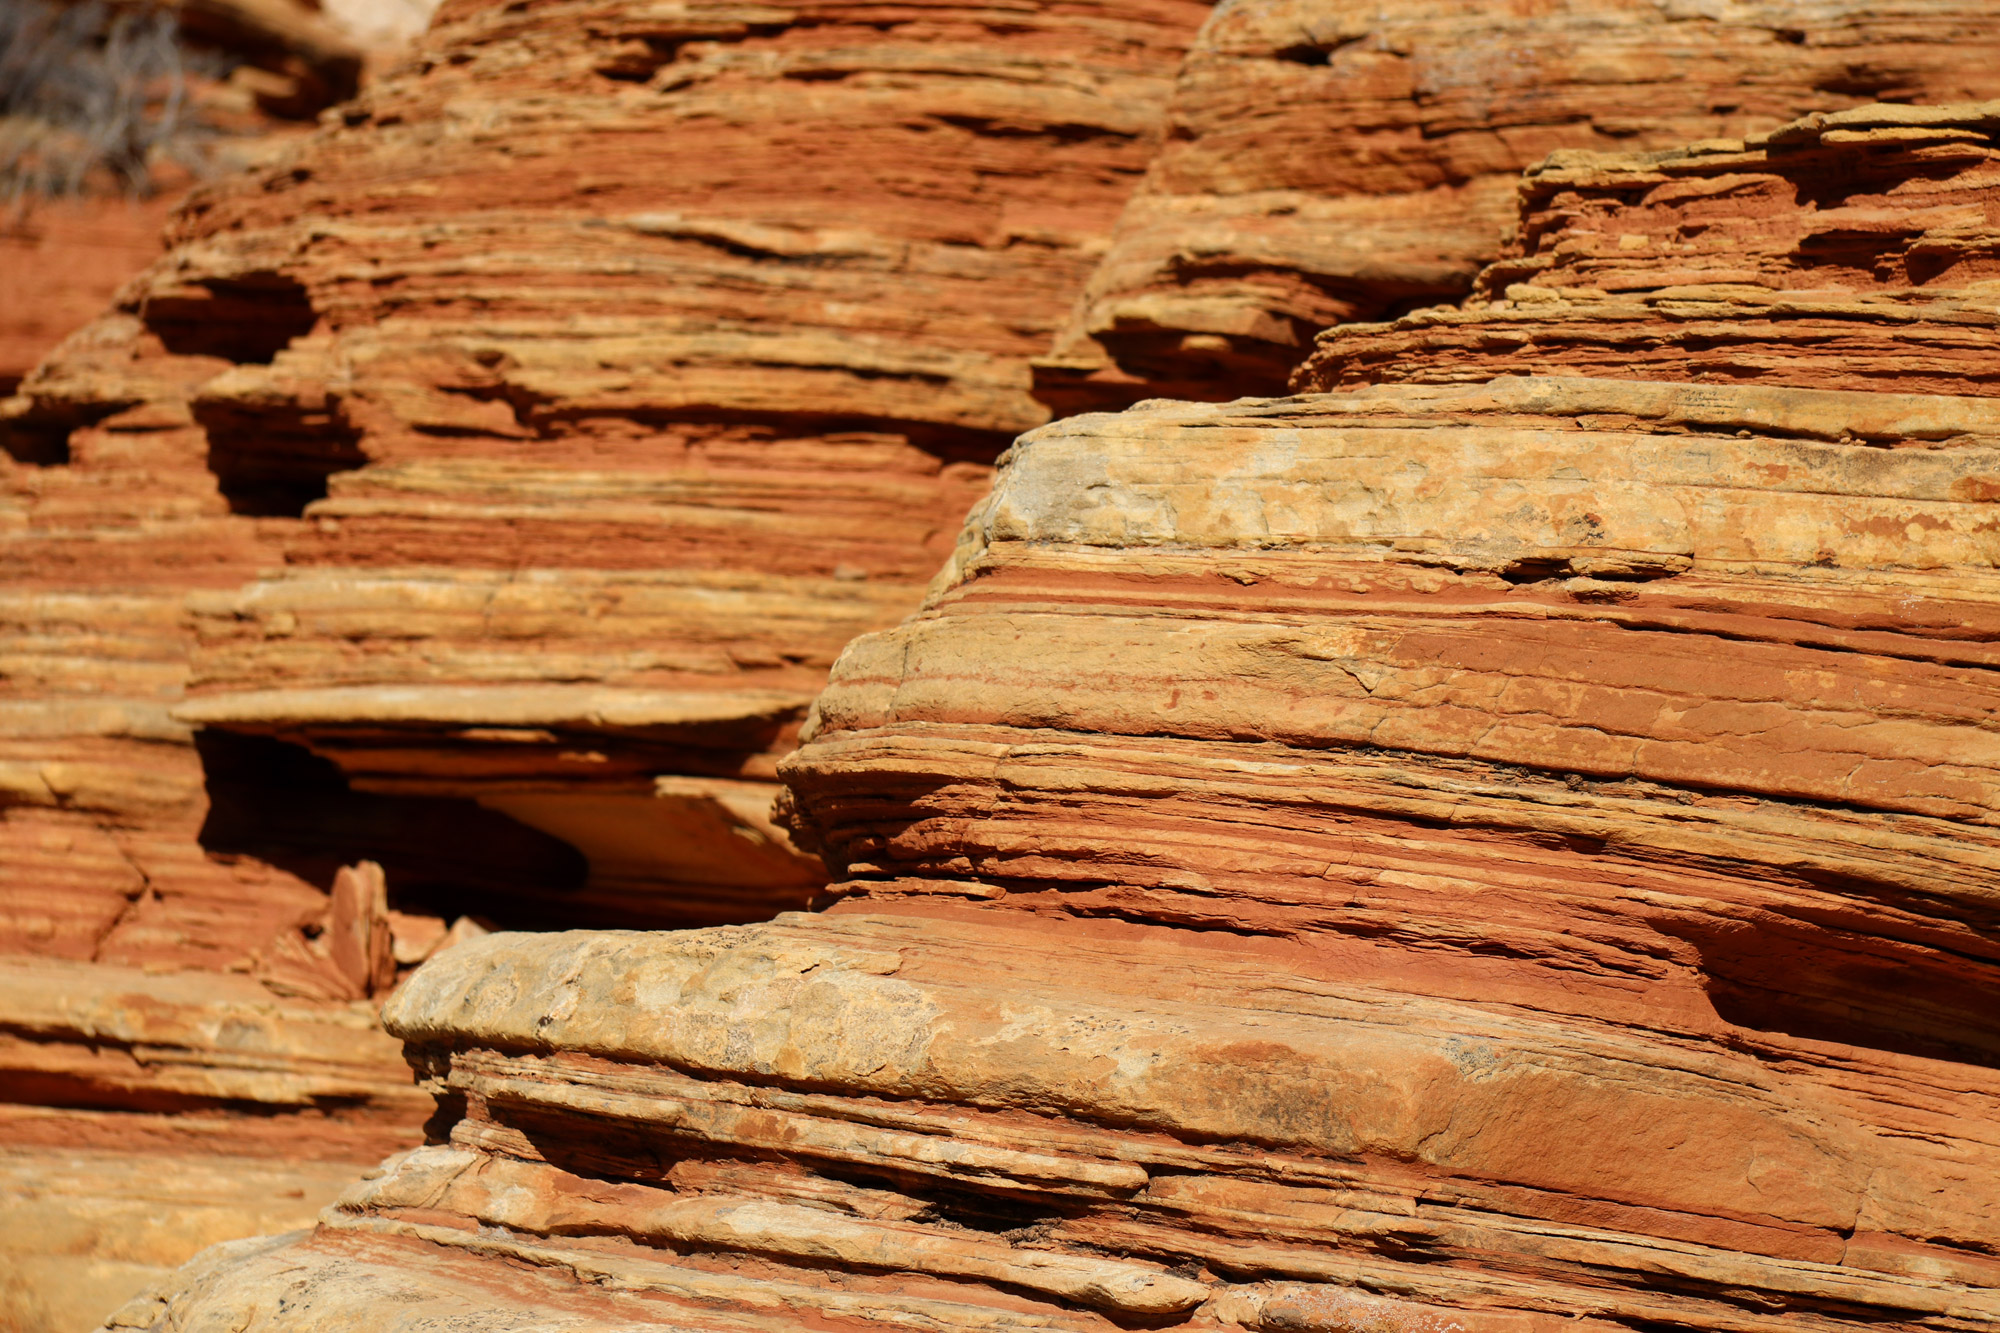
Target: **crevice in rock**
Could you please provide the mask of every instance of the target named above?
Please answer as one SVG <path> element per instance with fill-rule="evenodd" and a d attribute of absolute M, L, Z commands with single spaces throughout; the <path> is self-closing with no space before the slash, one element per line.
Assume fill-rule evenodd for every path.
<path fill-rule="evenodd" d="M 330 408 L 287 402 L 201 399 L 191 409 L 208 438 L 207 465 L 232 513 L 258 517 L 300 517 L 309 503 L 327 496 L 330 475 L 360 467 L 368 460 L 360 447 L 360 435 L 336 406 Z"/>
<path fill-rule="evenodd" d="M 17 463 L 37 467 L 67 466 L 71 463 L 70 428 L 16 424 L 14 423 L 0 430 L 0 447 Z"/>
<path fill-rule="evenodd" d="M 989 116 L 964 114 L 946 114 L 936 117 L 939 121 L 982 137 L 1028 139 L 1046 141 L 1053 144 L 1066 145 L 1105 140 L 1129 141 L 1137 137 L 1130 132 L 1103 125 L 1071 123 L 1025 124 Z"/>
<path fill-rule="evenodd" d="M 1927 81 L 1923 71 L 1907 67 L 1899 68 L 1872 65 L 1865 62 L 1855 62 L 1845 66 L 1837 73 L 1827 75 L 1815 83 L 1814 90 L 1832 95 L 1883 102 L 1906 102 L 1925 96 Z"/>
<path fill-rule="evenodd" d="M 67 466 L 72 462 L 71 438 L 76 431 L 87 428 L 131 406 L 126 400 L 85 404 L 35 405 L 11 419 L 0 418 L 0 448 L 18 463 L 38 467 Z"/>
<path fill-rule="evenodd" d="M 198 840 L 210 855 L 250 855 L 328 890 L 339 867 L 365 858 L 383 865 L 395 907 L 445 917 L 477 915 L 504 925 L 560 911 L 561 896 L 581 889 L 588 875 L 587 859 L 570 844 L 465 798 L 387 795 L 353 791 L 335 765 L 300 746 L 263 736 L 208 729 L 196 734 L 211 806 Z"/>
<path fill-rule="evenodd" d="M 1317 45 L 1301 43 L 1279 49 L 1272 53 L 1275 59 L 1290 63 L 1314 67 L 1320 67 L 1328 65 L 1331 59 L 1331 50 Z"/>
<path fill-rule="evenodd" d="M 212 278 L 179 293 L 150 296 L 140 312 L 144 324 L 172 354 L 215 356 L 240 364 L 268 364 L 294 339 L 311 331 L 318 317 L 305 286 L 290 276 L 275 272 L 255 272 L 228 279 Z"/>
<path fill-rule="evenodd" d="M 1802 924 L 1782 932 L 1717 921 L 1706 927 L 1683 922 L 1673 930 L 1699 950 L 1708 995 L 1719 1017 L 1738 1027 L 1906 1055 L 2000 1069 L 2000 1015 L 1991 1003 L 1996 984 L 1994 964 L 1937 950 L 1921 950 Z"/>
<path fill-rule="evenodd" d="M 463 1093 L 451 1091 L 434 1092 L 435 1102 L 433 1110 L 422 1126 L 423 1140 L 428 1146 L 449 1142 L 454 1128 L 466 1117 L 467 1099 Z M 431 1073 L 420 1056 L 406 1047 L 406 1056 L 419 1082 Z"/>
<path fill-rule="evenodd" d="M 643 84 L 649 80 L 663 67 L 674 62 L 685 41 L 659 37 L 634 37 L 616 45 L 592 66 L 593 72 L 604 78 L 618 82 Z"/>
<path fill-rule="evenodd" d="M 1015 433 L 886 417 L 774 411 L 713 410 L 634 411 L 617 414 L 618 422 L 665 431 L 695 427 L 736 427 L 768 431 L 773 439 L 822 439 L 846 435 L 899 436 L 909 445 L 947 464 L 965 462 L 990 466 L 1015 442 Z M 558 439 L 604 414 L 593 410 L 547 411 L 539 402 L 511 390 L 493 395 L 507 400 L 519 423 L 543 439 Z"/>
<path fill-rule="evenodd" d="M 1571 572 L 1568 560 L 1560 558 L 1529 558 L 1515 561 L 1498 571 L 1498 576 L 1508 583 L 1517 586 L 1529 585 L 1568 578 Z"/>

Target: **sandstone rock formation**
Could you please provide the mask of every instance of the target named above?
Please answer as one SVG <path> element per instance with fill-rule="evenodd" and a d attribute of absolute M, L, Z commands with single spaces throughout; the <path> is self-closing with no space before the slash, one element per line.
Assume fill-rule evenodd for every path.
<path fill-rule="evenodd" d="M 115 1329 L 561 1327 L 1405 1330 L 1980 1330 L 2000 1324 L 1999 744 L 1993 738 L 2000 404 L 1978 393 L 1901 392 L 1892 364 L 1840 343 L 1793 342 L 1771 363 L 1810 386 L 1663 381 L 1607 352 L 1582 376 L 1517 375 L 1208 406 L 1165 402 L 1046 426 L 1017 442 L 918 616 L 848 647 L 784 775 L 798 832 L 837 872 L 830 911 L 697 932 L 496 934 L 438 955 L 385 1011 L 440 1104 L 435 1139 L 351 1187 L 313 1232 L 215 1250 L 111 1321 Z M 1570 165 L 1577 218 L 1670 215 L 1684 198 L 1730 201 L 1782 246 L 1853 179 L 1884 195 L 1978 194 L 2000 156 L 2000 116 L 1957 107 L 1907 135 L 1908 111 L 1791 126 L 1752 147 Z M 1981 337 L 1965 311 L 1998 244 L 1961 225 L 1958 276 L 1932 274 L 1902 336 Z M 1536 301 L 1537 337 L 1587 345 L 1596 303 Z M 1765 183 L 1791 143 L 1815 164 L 1787 209 Z M 1745 298 L 1743 347 L 1793 328 Z M 1594 206 L 1585 185 L 1616 177 L 1625 193 Z M 1866 391 L 1817 387 L 1838 366 Z M 1725 154 L 1727 176 L 1676 168 Z"/>
<path fill-rule="evenodd" d="M 487 892 L 539 900 L 566 878 L 600 913 L 641 921 L 755 918 L 803 902 L 820 876 L 769 821 L 773 769 L 840 644 L 909 610 L 1005 439 L 1041 418 L 1025 373 L 1149 154 L 1166 76 L 1200 6 L 1164 0 L 1058 14 L 930 7 L 896 15 L 824 5 L 648 11 L 580 3 L 522 16 L 484 4 L 445 10 L 421 61 L 378 85 L 298 155 L 191 206 L 171 257 L 128 292 L 123 308 L 25 384 L 15 434 L 54 436 L 123 407 L 199 433 L 220 496 L 237 515 L 304 521 L 257 525 L 285 570 L 197 602 L 202 650 L 181 721 L 211 728 L 257 806 L 242 852 L 319 869 L 367 855 L 418 896 L 440 877 L 414 861 L 487 849 L 491 870 L 455 868 Z M 478 815 L 497 811 L 582 852 L 562 874 L 496 850 Z M 443 811 L 453 802 L 465 835 L 413 849 L 397 809 Z M 295 831 L 341 821 L 331 848 L 285 844 Z M 349 789 L 417 804 L 350 811 Z M 281 764 L 281 746 L 312 750 L 330 765 Z"/>
<path fill-rule="evenodd" d="M 1464 295 L 1480 268 L 1498 255 L 1519 171 L 1557 149 L 1664 149 L 1707 138 L 1762 132 L 1806 113 L 1877 101 L 1943 102 L 2000 96 L 2000 50 L 1987 7 L 1958 0 L 1918 0 L 1887 7 L 1862 0 L 1713 4 L 1578 0 L 1554 6 L 1503 6 L 1472 0 L 1361 6 L 1318 0 L 1225 0 L 1184 64 L 1173 99 L 1169 136 L 1053 353 L 1038 365 L 1037 394 L 1063 414 L 1165 396 L 1221 401 L 1248 393 L 1280 393 L 1319 329 L 1338 322 L 1379 320 Z"/>
<path fill-rule="evenodd" d="M 427 11 L 428 0 L 345 0 L 331 17 L 304 0 L 180 0 L 170 5 L 17 0 L 0 13 L 0 399 L 67 336 L 99 314 L 121 286 L 159 256 L 166 216 L 195 177 L 236 171 L 302 129 L 320 110 L 354 94 L 366 59 L 387 60 L 416 35 L 406 20 Z M 400 27 L 381 10 L 406 10 Z"/>
<path fill-rule="evenodd" d="M 188 729 L 168 716 L 186 674 L 188 585 L 249 577 L 258 558 L 253 538 L 229 520 L 201 469 L 198 432 L 141 406 L 74 435 L 75 463 L 48 467 L 2 460 L 6 592 L 0 599 L 0 1057 L 0 1143 L 0 1305 L 9 1331 L 77 1328 L 207 1242 L 307 1220 L 337 1179 L 408 1140 L 427 1110 L 369 1005 L 314 947 L 331 920 L 327 894 L 265 862 L 207 855 L 199 840 L 209 801 Z"/>
<path fill-rule="evenodd" d="M 1499 375 L 1562 372 L 1648 379 L 1981 395 L 2000 393 L 1991 347 L 2000 281 L 2000 210 L 1992 134 L 2000 103 L 1955 107 L 1870 106 L 1811 118 L 1746 142 L 1714 139 L 1687 149 L 1635 156 L 1559 153 L 1527 174 L 1520 235 L 1510 254 L 1481 274 L 1474 297 L 1462 307 L 1421 310 L 1389 325 L 1354 324 L 1327 330 L 1298 376 L 1299 387 L 1322 390 L 1359 384 L 1483 382 Z"/>
<path fill-rule="evenodd" d="M 0 1076 L 42 1115 L 5 1189 L 157 1178 L 159 1153 L 222 1151 L 299 1158 L 308 1217 L 327 1179 L 417 1140 L 425 1109 L 397 1047 L 366 1022 L 396 966 L 407 971 L 467 915 L 530 924 L 755 920 L 806 902 L 825 874 L 773 821 L 774 769 L 843 642 L 911 611 L 1006 441 L 1047 414 L 1029 395 L 1028 358 L 1045 347 L 1153 149 L 1173 66 L 1207 7 L 1193 0 L 1046 7 L 803 3 L 455 5 L 444 10 L 418 53 L 275 162 L 199 190 L 174 223 L 169 253 L 28 378 L 0 413 L 0 569 L 8 580 L 0 673 L 0 964 L 28 978 L 0 995 L 0 1031 L 16 1034 Z M 112 1239 L 87 1218 L 132 1199 L 84 1197 L 54 1254 L 92 1263 L 150 1264 L 164 1251 Z M 25 1271 L 55 1274 L 46 1195 L 37 1222 L 5 1242 Z M 122 1138 L 150 1139 L 127 1166 L 71 1164 L 46 1152 Z M 187 1248 L 222 1234 L 200 1171 L 191 1173 Z M 341 867 L 377 864 L 386 889 L 337 887 Z"/>

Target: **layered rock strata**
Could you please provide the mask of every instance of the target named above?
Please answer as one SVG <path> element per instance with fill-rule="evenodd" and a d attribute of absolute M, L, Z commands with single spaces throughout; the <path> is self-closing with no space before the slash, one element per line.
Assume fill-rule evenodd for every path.
<path fill-rule="evenodd" d="M 1330 328 L 1297 376 L 1300 388 L 1326 390 L 1359 384 L 1483 382 L 1499 375 L 1555 372 L 1682 381 L 1990 395 L 2000 391 L 1991 351 L 2000 279 L 2000 102 L 1972 106 L 1871 106 L 1807 118 L 1748 141 L 1716 139 L 1685 149 L 1634 155 L 1560 153 L 1526 174 L 1519 237 L 1508 255 L 1481 274 L 1474 297 L 1462 306 L 1417 311 L 1393 323 Z"/>
<path fill-rule="evenodd" d="M 259 831 L 230 848 L 314 873 L 363 855 L 382 862 L 399 891 L 448 892 L 399 832 L 416 809 L 502 816 L 550 838 L 533 875 L 477 870 L 468 877 L 532 920 L 552 887 L 580 894 L 546 920 L 750 919 L 803 903 L 823 875 L 769 820 L 773 770 L 841 643 L 910 609 L 1005 440 L 1045 414 L 1027 394 L 1026 358 L 1042 348 L 1151 150 L 1169 71 L 1203 7 L 1163 1 L 1061 11 L 702 6 L 660 14 L 601 4 L 447 8 L 415 64 L 381 82 L 294 157 L 200 198 L 182 217 L 173 254 L 126 293 L 122 308 L 24 384 L 13 431 L 54 458 L 64 433 L 122 408 L 194 431 L 223 502 L 257 524 L 282 571 L 196 600 L 200 653 L 182 722 L 214 730 L 250 810 L 223 823 Z M 359 833 L 299 846 L 283 810 L 329 806 Z M 475 859 L 490 835 L 451 841 Z"/>
<path fill-rule="evenodd" d="M 395 1043 L 368 1029 L 367 1009 L 464 914 L 523 924 L 756 920 L 807 901 L 826 874 L 772 819 L 776 767 L 843 642 L 910 612 L 1009 437 L 1044 418 L 1028 376 L 1153 150 L 1173 65 L 1206 8 L 1192 0 L 1061 7 L 542 3 L 448 6 L 416 54 L 277 160 L 197 192 L 172 227 L 169 253 L 30 376 L 0 412 L 0 570 L 7 580 L 0 672 L 0 969 L 65 966 L 60 994 L 172 1020 L 171 1041 L 103 1017 L 59 1021 L 0 996 L 9 1102 L 52 1106 L 30 1148 L 115 1147 L 113 1122 L 176 1151 L 230 1153 L 229 1124 L 313 1178 L 293 1221 L 324 1200 L 322 1158 L 344 1173 L 418 1137 L 424 1109 Z M 76 1198 L 74 1228 L 29 1227 L 8 1245 L 59 1236 L 21 1269 L 58 1275 L 67 1261 L 140 1264 L 89 1218 L 138 1196 Z M 149 1180 L 163 1175 L 149 1146 L 122 1169 L 42 1156 L 10 1166 L 15 1182 Z M 384 894 L 337 891 L 341 867 L 378 864 Z M 208 1196 L 191 1185 L 187 1245 L 215 1237 Z M 354 1046 L 329 1074 L 317 1038 L 337 1029 Z M 262 1025 L 319 1034 L 268 1042 Z"/>
<path fill-rule="evenodd" d="M 263 861 L 206 854 L 200 838 L 210 807 L 190 730 L 169 716 L 187 672 L 187 587 L 251 576 L 258 558 L 254 537 L 228 517 L 201 469 L 196 432 L 138 408 L 73 435 L 76 464 L 44 467 L 0 459 L 7 589 L 0 599 L 0 1061 L 0 1305 L 9 1331 L 76 1329 L 209 1242 L 309 1219 L 339 1179 L 411 1138 L 427 1112 L 394 1043 L 380 1033 L 368 995 L 321 948 L 333 905 L 322 889 Z M 403 918 L 409 962 L 443 922 Z"/>
<path fill-rule="evenodd" d="M 1864 3 L 1690 5 L 1604 0 L 1530 9 L 1475 3 L 1409 3 L 1360 7 L 1321 0 L 1225 0 L 1184 64 L 1174 94 L 1169 135 L 1053 352 L 1037 366 L 1037 393 L 1063 413 L 1117 407 L 1156 395 L 1220 401 L 1247 393 L 1279 393 L 1324 326 L 1381 319 L 1465 295 L 1511 221 L 1517 172 L 1557 149 L 1664 149 L 1708 138 L 1764 132 L 1805 113 L 1879 101 L 1942 102 L 2000 96 L 1992 25 L 1983 6 L 1948 0 L 1885 7 Z"/>
<path fill-rule="evenodd" d="M 1538 375 L 1204 406 L 1163 402 L 1040 428 L 1017 442 L 919 615 L 848 648 L 785 775 L 798 832 L 837 870 L 830 911 L 698 932 L 493 935 L 437 957 L 386 1008 L 452 1129 L 351 1187 L 312 1233 L 213 1252 L 110 1327 L 288 1329 L 345 1321 L 412 1329 L 477 1314 L 493 1327 L 1246 1328 L 1269 1330 L 1982 1330 L 2000 1324 L 2000 902 L 2000 747 L 1992 735 L 2000 405 L 1981 395 L 1896 392 L 1886 370 L 1871 391 Z M 1871 139 L 1822 160 L 1821 179 L 1880 160 Z"/>

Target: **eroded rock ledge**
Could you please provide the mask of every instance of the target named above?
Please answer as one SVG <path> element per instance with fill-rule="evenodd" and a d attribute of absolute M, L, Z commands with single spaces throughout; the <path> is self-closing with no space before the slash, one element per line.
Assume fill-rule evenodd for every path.
<path fill-rule="evenodd" d="M 1208 406 L 1164 403 L 1046 426 L 1017 443 L 918 617 L 850 645 L 784 773 L 798 835 L 828 856 L 840 901 L 826 914 L 679 934 L 494 935 L 439 956 L 386 1011 L 454 1127 L 349 1190 L 314 1233 L 213 1253 L 113 1326 L 183 1330 L 226 1313 L 247 1331 L 482 1317 L 490 1327 L 1251 1328 L 1274 1330 L 1978 1330 L 2000 1323 L 1999 751 L 1992 729 L 2000 406 L 1975 395 L 1663 382 L 1538 374 Z"/>
<path fill-rule="evenodd" d="M 1342 4 L 1329 0 L 1223 0 L 1182 66 L 1170 110 L 1170 132 L 1051 354 L 1037 363 L 1037 393 L 1063 413 L 1119 407 L 1151 397 L 1214 400 L 1280 391 L 1326 325 L 1377 320 L 1466 295 L 1482 266 L 1500 256 L 1519 172 L 1557 150 L 1669 150 L 1701 139 L 1762 134 L 1801 115 L 1882 101 L 1941 103 L 2000 97 L 1991 16 L 1966 0 L 1918 0 L 1888 8 L 1861 0 L 1812 3 L 1659 4 L 1649 0 L 1574 0 L 1550 11 L 1478 3 Z"/>
<path fill-rule="evenodd" d="M 179 1328 L 199 1312 L 242 1311 L 256 1328 L 313 1327 L 364 1313 L 397 1328 L 480 1310 L 499 1327 L 774 1326 L 813 1318 L 868 1327 L 1092 1329 L 1144 1325 L 1508 1329 L 1666 1325 L 1749 1330 L 1986 1327 L 1996 1318 L 1992 1142 L 1962 1116 L 1994 1093 L 1991 1072 L 1911 1059 L 1869 1070 L 1824 1042 L 1737 1046 L 1493 1002 L 1458 1002 L 1354 982 L 1312 946 L 1072 922 L 1058 950 L 1031 916 L 988 912 L 962 916 L 841 915 L 672 935 L 497 936 L 446 955 L 395 1001 L 388 1017 L 462 1116 L 449 1141 L 400 1157 L 346 1193 L 315 1234 L 192 1273 L 179 1293 L 135 1304 L 114 1326 Z M 284 1318 L 258 1307 L 283 1292 Z"/>
<path fill-rule="evenodd" d="M 1521 225 L 1511 252 L 1483 272 L 1464 307 L 1420 310 L 1390 324 L 1353 324 L 1326 330 L 1296 379 L 1299 388 L 1325 390 L 1371 383 L 1477 383 L 1505 374 L 1566 373 L 1663 380 L 1989 395 L 2000 391 L 1991 356 L 2000 278 L 2000 102 L 1953 106 L 1870 106 L 1805 118 L 1748 140 L 1714 139 L 1683 149 L 1647 154 L 1558 153 L 1527 173 Z"/>
<path fill-rule="evenodd" d="M 1153 150 L 1174 66 L 1207 8 L 1200 0 L 985 6 L 454 0 L 411 56 L 274 158 L 199 191 L 172 226 L 169 252 L 0 404 L 0 1083 L 13 1107 L 1 1210 L 33 1218 L 0 1234 L 0 1304 L 13 1316 L 50 1291 L 112 1294 L 220 1235 L 213 1155 L 299 1162 L 297 1202 L 242 1211 L 236 1231 L 309 1221 L 334 1179 L 419 1139 L 426 1110 L 395 1043 L 367 1023 L 395 969 L 329 967 L 340 867 L 378 862 L 395 959 L 414 964 L 465 914 L 521 925 L 698 923 L 760 919 L 807 902 L 826 875 L 772 820 L 776 767 L 844 642 L 910 612 L 1009 439 L 1042 419 L 1026 362 L 1045 347 Z M 106 1002 L 85 1025 L 52 1019 L 15 971 Z M 135 1211 L 190 1218 L 141 1242 L 120 1228 Z M 337 1068 L 320 1058 L 329 1032 L 346 1042 Z"/>

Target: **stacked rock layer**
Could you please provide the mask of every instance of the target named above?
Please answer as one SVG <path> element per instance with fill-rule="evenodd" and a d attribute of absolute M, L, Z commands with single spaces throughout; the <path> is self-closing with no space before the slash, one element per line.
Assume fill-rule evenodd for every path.
<path fill-rule="evenodd" d="M 0 38 L 8 73 L 7 108 L 0 112 L 0 193 L 8 205 L 0 221 L 0 400 L 68 335 L 98 315 L 122 285 L 158 257 L 167 216 L 193 179 L 234 170 L 277 149 L 322 110 L 353 95 L 367 66 L 389 62 L 421 29 L 433 0 L 336 0 L 328 7 L 302 0 L 183 0 L 168 6 L 81 6 L 54 0 L 17 0 Z"/>
<path fill-rule="evenodd" d="M 365 978 L 342 971 L 319 945 L 332 921 L 328 894 L 265 861 L 207 854 L 200 839 L 210 806 L 190 730 L 169 716 L 185 682 L 190 635 L 183 603 L 189 590 L 252 578 L 261 554 L 248 522 L 229 517 L 203 468 L 200 432 L 182 415 L 141 402 L 69 435 L 69 465 L 0 462 L 6 592 L 0 599 L 0 1010 L 0 1305 L 15 1330 L 80 1328 L 206 1243 L 309 1220 L 339 1178 L 409 1139 L 427 1112 L 394 1043 L 379 1031 Z"/>
<path fill-rule="evenodd" d="M 312 1234 L 217 1251 L 113 1320 L 113 1328 L 427 1327 L 476 1314 L 490 1327 L 1418 1330 L 1978 1330 L 2000 1324 L 1999 753 L 1990 670 L 2000 623 L 2000 407 L 1985 395 L 1896 392 L 1894 374 L 1838 351 L 1869 391 L 1536 375 L 1209 406 L 1162 403 L 1039 429 L 1017 443 L 918 617 L 849 646 L 785 775 L 797 830 L 838 872 L 832 911 L 708 931 L 491 936 L 439 956 L 387 1008 L 452 1129 L 348 1190 Z M 1955 176 L 1975 190 L 1983 161 L 1895 155 L 1803 125 L 1772 136 L 1825 149 L 1798 212 L 1893 160 L 1912 194 Z"/>
<path fill-rule="evenodd" d="M 1456 383 L 1543 371 L 1668 380 L 1987 395 L 2000 393 L 1991 347 L 2000 281 L 2000 102 L 1969 106 L 1871 106 L 1805 119 L 1749 141 L 1716 139 L 1685 149 L 1638 155 L 1559 153 L 1526 175 L 1520 233 L 1511 253 L 1482 273 L 1474 297 L 1462 307 L 1419 310 L 1393 323 L 1328 329 L 1298 376 L 1299 387 L 1323 390 L 1368 383 Z"/>
<path fill-rule="evenodd" d="M 0 1237 L 14 1310 L 112 1289 L 211 1240 L 306 1221 L 337 1179 L 418 1138 L 429 1105 L 373 1011 L 401 969 L 471 932 L 461 915 L 530 924 L 756 920 L 805 903 L 826 875 L 773 821 L 774 769 L 843 642 L 911 611 L 1007 439 L 1044 418 L 1028 377 L 1152 152 L 1172 70 L 1207 6 L 1191 0 L 1070 6 L 536 3 L 448 5 L 416 53 L 269 165 L 198 191 L 173 225 L 168 254 L 29 377 L 0 413 L 0 567 L 8 583 L 0 632 L 0 1013 L 10 1144 L 7 1191 L 25 1221 Z M 177 1172 L 175 1153 L 223 1153 L 299 1162 L 296 1201 L 242 1210 L 199 1161 Z M 132 1235 L 134 1201 L 185 1222 Z M 78 1326 L 53 1305 L 23 1326 Z"/>
<path fill-rule="evenodd" d="M 420 58 L 343 109 L 340 123 L 281 162 L 198 197 L 181 218 L 172 255 L 127 291 L 121 309 L 23 384 L 12 432 L 51 460 L 79 447 L 77 427 L 137 411 L 195 432 L 222 502 L 255 525 L 280 572 L 195 601 L 199 650 L 182 720 L 216 732 L 210 775 L 231 789 L 214 840 L 322 880 L 336 862 L 373 857 L 405 897 L 475 892 L 533 918 L 564 881 L 581 895 L 546 918 L 654 921 L 756 918 L 804 901 L 821 875 L 768 820 L 773 769 L 840 644 L 909 610 L 1006 438 L 1041 419 L 1026 373 L 1150 154 L 1167 75 L 1203 8 L 1190 0 L 1038 13 L 968 8 L 696 5 L 668 12 L 590 3 L 445 8 Z"/>
<path fill-rule="evenodd" d="M 2000 97 L 1995 31 L 1985 7 L 1956 0 L 1924 0 L 1887 7 L 1855 0 L 1814 3 L 1661 4 L 1648 0 L 1577 0 L 1557 6 L 1498 6 L 1471 0 L 1360 6 L 1317 0 L 1225 0 L 1182 67 L 1171 108 L 1169 135 L 1053 352 L 1037 365 L 1037 393 L 1063 413 L 1123 405 L 1156 395 L 1209 400 L 1280 391 L 1324 326 L 1380 319 L 1465 295 L 1482 266 L 1498 256 L 1519 171 L 1557 149 L 1666 149 L 1708 138 L 1764 132 L 1804 114 L 1876 101 L 1943 102 Z"/>

